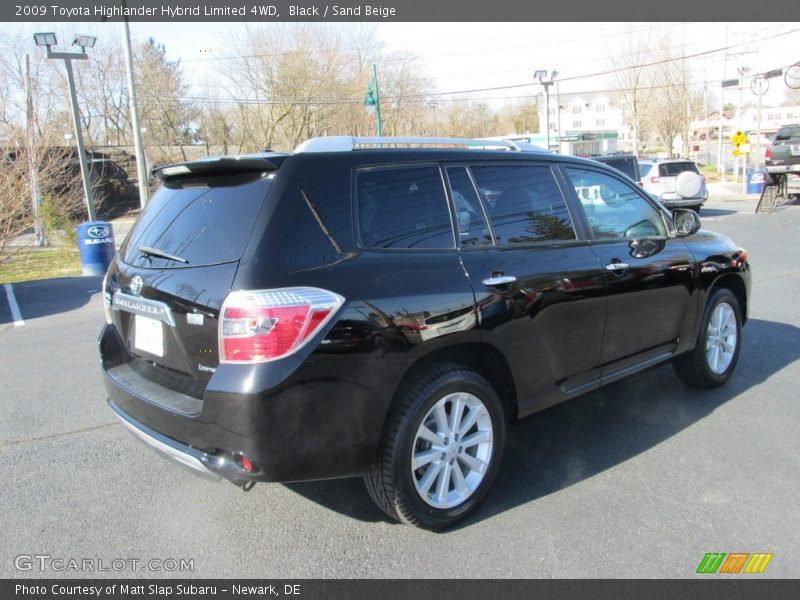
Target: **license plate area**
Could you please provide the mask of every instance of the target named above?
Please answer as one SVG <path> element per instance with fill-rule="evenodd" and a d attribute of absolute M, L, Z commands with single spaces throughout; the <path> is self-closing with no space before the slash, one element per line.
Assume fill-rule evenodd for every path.
<path fill-rule="evenodd" d="M 790 146 L 791 153 L 794 157 L 800 155 L 800 145 L 792 145 L 794 146 Z"/>
<path fill-rule="evenodd" d="M 153 319 L 140 315 L 134 315 L 134 347 L 139 350 L 143 351 L 155 356 L 164 357 L 164 342 L 163 325 L 161 321 Z"/>

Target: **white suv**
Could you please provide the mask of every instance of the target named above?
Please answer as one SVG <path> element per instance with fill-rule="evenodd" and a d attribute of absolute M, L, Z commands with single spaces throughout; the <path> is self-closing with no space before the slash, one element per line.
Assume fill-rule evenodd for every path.
<path fill-rule="evenodd" d="M 698 213 L 708 197 L 705 179 L 700 173 L 695 162 L 683 159 L 670 159 L 655 161 L 639 161 L 642 184 L 645 190 L 658 198 L 665 207 L 672 208 L 682 207 L 694 209 Z"/>

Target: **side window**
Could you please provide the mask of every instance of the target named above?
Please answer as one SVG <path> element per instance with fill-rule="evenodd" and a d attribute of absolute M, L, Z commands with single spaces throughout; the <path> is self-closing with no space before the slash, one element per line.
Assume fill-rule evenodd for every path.
<path fill-rule="evenodd" d="M 453 195 L 458 227 L 458 234 L 459 242 L 462 247 L 483 246 L 492 244 L 491 234 L 485 218 L 473 185 L 464 167 L 453 167 L 447 169 L 448 178 Z"/>
<path fill-rule="evenodd" d="M 631 238 L 651 236 L 667 236 L 666 227 L 659 211 L 643 198 L 634 187 L 609 175 L 586 169 L 568 167 L 565 170 L 580 200 L 587 215 L 594 237 L 598 239 Z"/>
<path fill-rule="evenodd" d="M 471 170 L 483 199 L 498 245 L 507 245 L 560 240 L 575 240 L 576 236 L 564 199 L 549 167 L 545 166 L 473 166 Z"/>
<path fill-rule="evenodd" d="M 363 170 L 357 173 L 357 203 L 359 234 L 362 245 L 368 248 L 393 249 L 431 249 L 454 248 L 452 227 L 439 167 L 427 166 L 408 167 L 392 167 Z"/>

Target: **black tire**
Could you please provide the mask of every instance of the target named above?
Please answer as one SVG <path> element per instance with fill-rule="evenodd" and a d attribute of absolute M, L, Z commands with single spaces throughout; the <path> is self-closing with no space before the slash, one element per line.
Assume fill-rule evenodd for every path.
<path fill-rule="evenodd" d="M 717 288 L 710 296 L 703 315 L 694 349 L 677 357 L 673 361 L 673 367 L 678 377 L 685 383 L 693 387 L 704 388 L 713 388 L 722 385 L 730 378 L 736 367 L 741 347 L 741 309 L 735 295 L 729 290 L 725 288 Z M 715 372 L 710 363 L 707 346 L 710 322 L 716 308 L 724 303 L 728 305 L 732 310 L 735 321 L 735 331 L 736 337 L 730 361 L 722 372 Z"/>
<path fill-rule="evenodd" d="M 486 495 L 498 471 L 504 446 L 506 421 L 502 405 L 494 389 L 485 378 L 473 371 L 457 365 L 444 364 L 425 370 L 402 392 L 389 416 L 375 463 L 365 477 L 366 486 L 372 499 L 390 517 L 404 523 L 436 531 L 451 526 L 468 515 Z M 491 423 L 492 444 L 481 479 L 479 471 L 471 471 L 462 460 L 466 453 L 478 452 L 472 448 L 455 451 L 455 458 L 437 459 L 416 471 L 412 471 L 412 456 L 434 448 L 419 446 L 426 442 L 417 436 L 425 418 L 429 418 L 439 402 L 459 392 L 473 402 L 469 395 L 477 399 L 486 410 L 476 409 L 482 424 Z M 440 469 L 449 467 L 447 474 L 457 467 L 463 478 L 464 470 L 479 481 L 469 495 L 455 505 L 441 508 L 431 505 L 417 488 L 417 480 L 424 480 L 424 472 L 441 463 Z M 446 485 L 449 495 L 459 493 L 448 477 Z M 466 431 L 474 436 L 478 428 L 477 424 Z M 434 487 L 445 477 L 433 477 Z M 454 407 L 453 400 L 447 400 L 442 406 Z M 464 417 L 471 415 L 470 409 L 465 409 Z M 461 441 L 468 439 L 470 435 L 463 435 Z"/>

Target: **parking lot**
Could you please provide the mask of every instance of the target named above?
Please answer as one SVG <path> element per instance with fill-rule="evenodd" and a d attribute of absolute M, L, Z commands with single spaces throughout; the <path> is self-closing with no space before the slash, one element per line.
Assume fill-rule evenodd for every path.
<path fill-rule="evenodd" d="M 288 484 L 259 484 L 248 494 L 229 484 L 207 482 L 179 470 L 154 455 L 121 427 L 107 406 L 95 347 L 103 316 L 100 278 L 73 278 L 15 284 L 0 291 L 0 374 L 4 391 L 0 407 L 0 453 L 4 474 L 0 502 L 0 577 L 123 576 L 303 578 L 368 577 L 504 578 L 509 577 L 692 577 L 706 552 L 766 552 L 774 555 L 763 575 L 746 577 L 800 577 L 800 394 L 800 267 L 796 261 L 800 228 L 800 204 L 785 207 L 770 215 L 753 215 L 753 200 L 716 199 L 701 214 L 705 227 L 727 234 L 748 250 L 753 270 L 751 309 L 738 370 L 727 386 L 702 393 L 682 385 L 667 364 L 527 418 L 511 431 L 501 472 L 488 498 L 472 517 L 454 529 L 436 534 L 389 522 L 371 502 L 360 479 Z M 36 561 L 28 571 L 19 555 L 95 561 L 95 566 L 125 560 L 125 569 L 96 572 L 42 570 Z M 191 561 L 191 569 L 171 570 L 172 561 Z"/>

